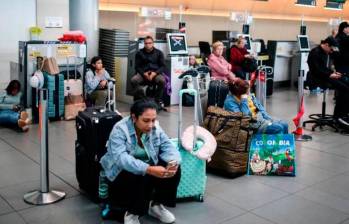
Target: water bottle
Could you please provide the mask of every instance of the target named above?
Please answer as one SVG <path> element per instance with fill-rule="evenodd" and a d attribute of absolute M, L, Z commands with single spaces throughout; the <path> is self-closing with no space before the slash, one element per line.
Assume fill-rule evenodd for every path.
<path fill-rule="evenodd" d="M 107 199 L 108 197 L 108 192 L 109 188 L 107 179 L 104 171 L 100 171 L 99 180 L 99 198 L 103 201 Z"/>

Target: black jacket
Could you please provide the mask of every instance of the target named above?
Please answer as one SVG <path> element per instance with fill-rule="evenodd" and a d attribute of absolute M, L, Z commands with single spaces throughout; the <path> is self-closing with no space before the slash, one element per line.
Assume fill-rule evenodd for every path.
<path fill-rule="evenodd" d="M 317 46 L 310 51 L 307 62 L 309 67 L 309 71 L 312 77 L 316 79 L 319 79 L 324 80 L 329 78 L 329 77 L 333 72 L 330 65 L 328 65 L 328 61 L 329 59 L 331 64 L 331 61 L 330 56 L 320 47 L 322 46 Z"/>
<path fill-rule="evenodd" d="M 165 65 L 165 61 L 163 53 L 159 50 L 155 48 L 150 52 L 148 52 L 143 48 L 137 52 L 135 62 L 135 66 L 136 72 L 143 76 L 144 72 L 150 71 L 155 72 L 159 74 L 164 73 L 166 69 Z"/>
<path fill-rule="evenodd" d="M 336 69 L 337 70 L 340 72 L 345 73 L 349 73 L 349 36 L 343 33 L 341 33 L 336 36 L 336 39 L 339 45 L 340 56 L 334 61 Z"/>

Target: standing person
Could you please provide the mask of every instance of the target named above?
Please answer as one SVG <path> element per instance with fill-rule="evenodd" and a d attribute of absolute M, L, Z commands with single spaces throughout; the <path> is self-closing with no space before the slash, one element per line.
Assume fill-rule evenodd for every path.
<path fill-rule="evenodd" d="M 246 72 L 248 72 L 243 69 L 243 64 L 246 59 L 253 59 L 253 57 L 247 50 L 245 46 L 246 45 L 246 41 L 245 38 L 241 37 L 239 37 L 239 38 L 234 46 L 231 48 L 230 53 L 230 63 L 232 67 L 231 71 L 236 74 L 236 76 L 242 79 L 246 79 Z"/>
<path fill-rule="evenodd" d="M 144 48 L 138 51 L 136 55 L 135 67 L 137 74 L 133 76 L 131 80 L 131 84 L 134 89 L 134 100 L 140 99 L 145 97 L 145 93 L 142 86 L 146 86 L 154 88 L 154 98 L 160 109 L 164 108 L 164 104 L 162 99 L 165 86 L 165 80 L 164 73 L 166 69 L 164 56 L 162 52 L 154 47 L 154 41 L 151 36 L 147 36 L 144 40 Z"/>
<path fill-rule="evenodd" d="M 342 22 L 339 26 L 338 32 L 336 36 L 336 39 L 338 43 L 339 53 L 339 57 L 335 58 L 334 63 L 335 67 L 337 71 L 343 74 L 348 74 L 349 76 L 349 23 L 347 22 Z"/>
<path fill-rule="evenodd" d="M 336 97 L 336 101 L 334 111 L 334 118 L 340 123 L 345 126 L 349 127 L 349 121 L 347 120 L 348 112 L 348 107 L 347 105 L 349 101 L 348 97 L 349 93 L 349 85 L 348 78 L 344 77 L 342 73 L 335 71 L 331 69 L 331 62 L 330 57 L 333 53 L 334 49 L 338 47 L 337 41 L 332 36 L 328 36 L 325 40 L 321 41 L 320 45 L 316 47 L 311 50 L 308 57 L 309 73 L 310 77 L 320 84 L 331 85 L 338 93 Z"/>
<path fill-rule="evenodd" d="M 254 132 L 258 134 L 288 134 L 288 126 L 287 122 L 280 120 L 276 120 L 271 117 L 253 94 L 249 94 L 249 83 L 245 80 L 237 78 L 234 83 L 229 82 L 229 89 L 230 93 L 227 97 L 224 103 L 224 109 L 228 111 L 235 112 L 241 112 L 245 115 L 252 118 L 257 122 L 250 122 L 251 127 L 255 130 Z"/>
<path fill-rule="evenodd" d="M 105 106 L 108 96 L 108 81 L 110 77 L 109 73 L 104 69 L 102 59 L 100 56 L 96 56 L 91 59 L 91 68 L 86 74 L 86 76 L 85 89 L 87 93 L 89 98 L 93 101 L 95 106 Z"/>
<path fill-rule="evenodd" d="M 17 80 L 12 80 L 8 85 L 5 91 L 0 92 L 0 125 L 16 127 L 20 128 L 23 131 L 27 131 L 29 128 L 28 124 L 31 122 L 28 119 L 28 114 L 24 111 L 20 112 L 20 101 L 22 94 L 20 91 L 21 86 L 19 81 Z"/>
<path fill-rule="evenodd" d="M 119 206 L 126 208 L 127 211 L 124 217 L 124 224 L 139 224 L 139 217 L 148 214 L 158 219 L 164 223 L 173 223 L 176 217 L 168 210 L 164 206 L 174 207 L 177 193 L 177 189 L 180 179 L 180 169 L 179 165 L 181 158 L 178 150 L 170 141 L 168 137 L 158 124 L 157 119 L 157 104 L 152 100 L 144 98 L 136 101 L 131 108 L 130 116 L 126 117 L 115 125 L 110 135 L 107 148 L 107 152 L 101 159 L 101 164 L 106 176 L 110 182 L 109 187 L 109 198 Z"/>

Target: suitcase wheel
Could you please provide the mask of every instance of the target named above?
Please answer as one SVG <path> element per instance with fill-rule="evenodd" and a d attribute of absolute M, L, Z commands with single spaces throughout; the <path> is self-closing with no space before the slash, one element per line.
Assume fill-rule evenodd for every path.
<path fill-rule="evenodd" d="M 197 198 L 198 201 L 200 202 L 204 202 L 204 196 L 202 195 L 198 195 Z"/>

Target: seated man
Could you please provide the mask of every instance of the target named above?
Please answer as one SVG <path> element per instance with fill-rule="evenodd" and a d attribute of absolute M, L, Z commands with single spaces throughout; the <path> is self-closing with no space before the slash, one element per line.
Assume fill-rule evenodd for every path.
<path fill-rule="evenodd" d="M 154 47 L 154 42 L 152 37 L 148 36 L 144 40 L 144 48 L 138 51 L 136 55 L 135 68 L 137 73 L 131 80 L 131 84 L 134 89 L 134 100 L 140 99 L 145 97 L 145 93 L 142 86 L 147 85 L 147 86 L 156 87 L 154 90 L 154 97 L 156 102 L 160 108 L 163 108 L 163 104 L 162 99 L 163 94 L 165 85 L 165 79 L 163 75 L 165 71 L 165 62 L 163 53 L 159 50 Z"/>
<path fill-rule="evenodd" d="M 127 212 L 124 217 L 124 224 L 140 224 L 139 217 L 148 214 L 158 219 L 163 223 L 173 223 L 175 220 L 175 216 L 163 206 L 175 207 L 176 203 L 177 188 L 180 180 L 181 171 L 179 166 L 181 159 L 178 149 L 173 145 L 168 137 L 158 124 L 157 119 L 157 106 L 154 101 L 147 99 L 139 99 L 131 107 L 130 112 L 130 116 L 126 117 L 115 125 L 110 135 L 107 148 L 107 153 L 102 157 L 100 162 L 109 182 L 109 201 L 115 205 L 125 208 Z"/>
<path fill-rule="evenodd" d="M 280 120 L 275 120 L 268 114 L 255 96 L 249 93 L 249 84 L 247 81 L 237 78 L 233 84 L 230 80 L 229 85 L 229 93 L 224 103 L 224 109 L 228 111 L 235 112 L 241 112 L 245 115 L 253 118 L 257 122 L 251 122 L 250 125 L 256 134 L 288 134 L 288 126 L 287 122 Z"/>
<path fill-rule="evenodd" d="M 322 43 L 310 51 L 308 58 L 309 72 L 312 78 L 319 82 L 319 83 L 328 84 L 339 92 L 336 97 L 336 102 L 334 110 L 334 117 L 336 121 L 349 128 L 349 123 L 347 119 L 348 114 L 347 107 L 347 103 L 349 100 L 348 94 L 349 92 L 349 83 L 347 78 L 342 74 L 332 70 L 330 66 L 330 55 L 336 56 L 333 53 L 333 48 L 337 47 L 337 43 L 335 39 L 331 36 L 320 42 Z"/>

